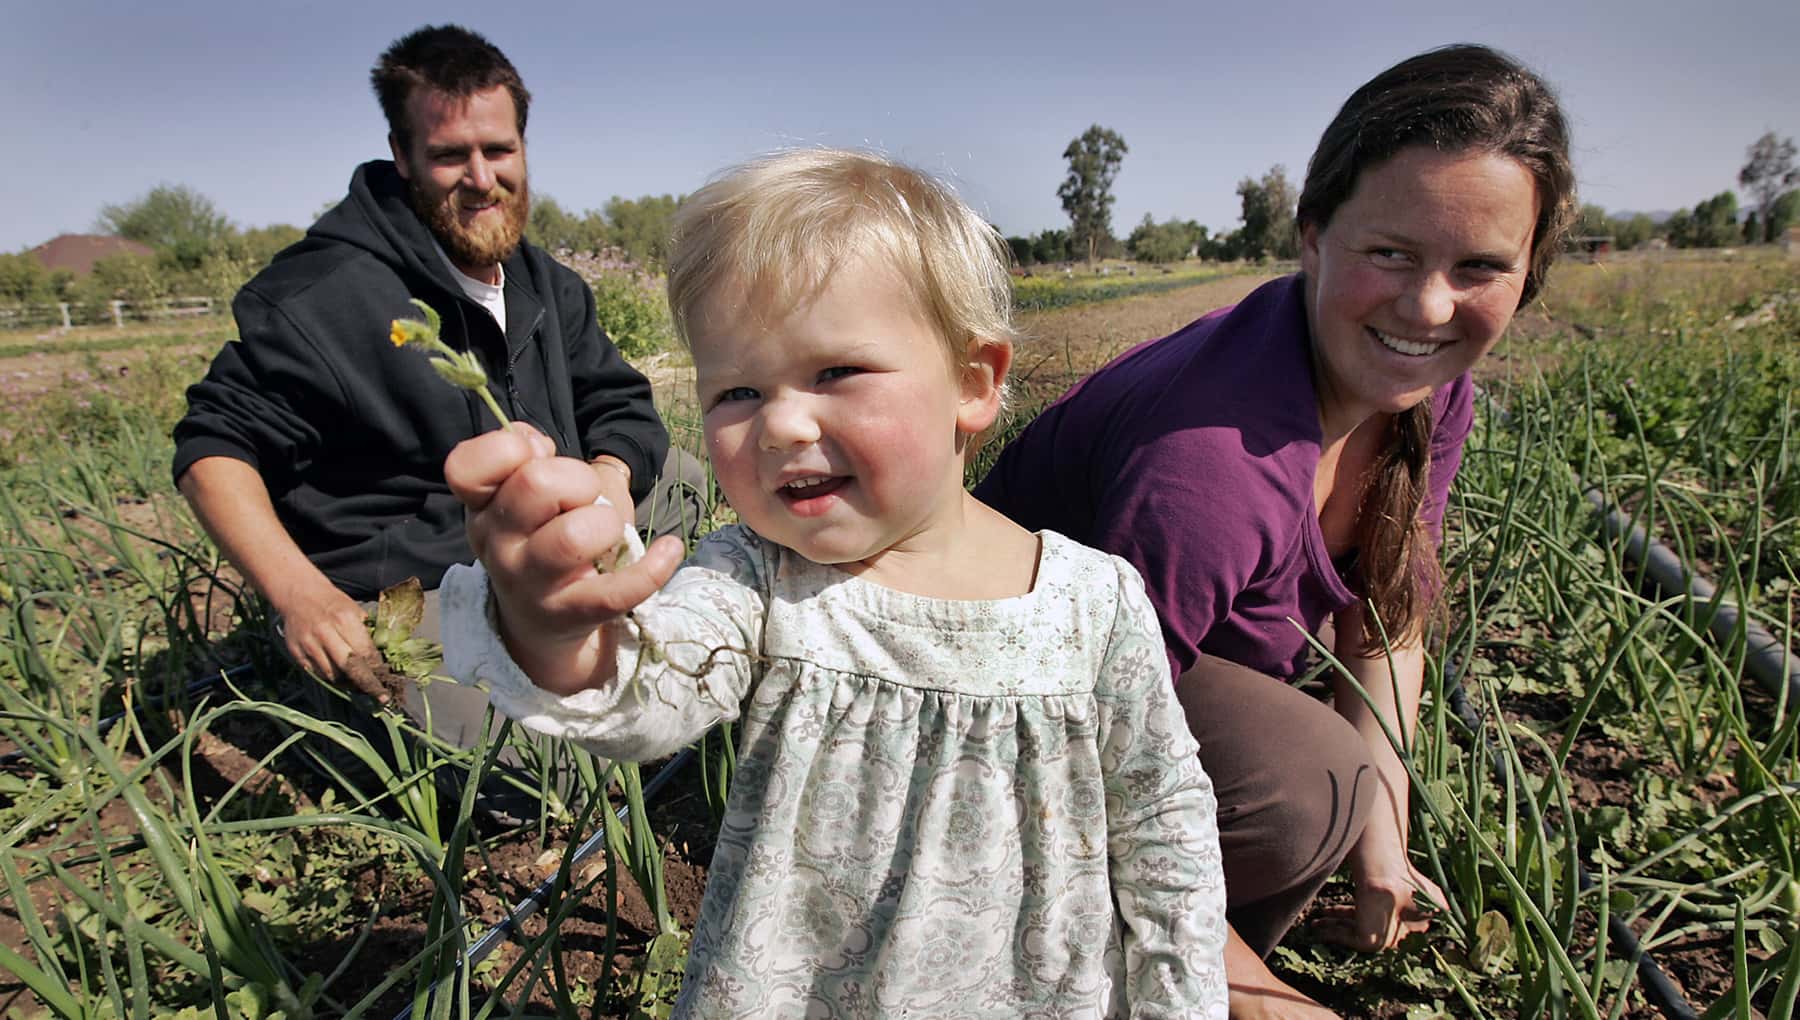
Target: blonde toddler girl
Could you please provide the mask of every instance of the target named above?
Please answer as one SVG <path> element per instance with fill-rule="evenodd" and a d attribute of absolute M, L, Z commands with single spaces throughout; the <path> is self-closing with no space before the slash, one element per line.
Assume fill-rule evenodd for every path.
<path fill-rule="evenodd" d="M 709 459 L 740 524 L 709 535 L 677 570 L 680 543 L 661 539 L 634 563 L 615 569 L 623 520 L 596 497 L 594 471 L 524 429 L 489 433 L 456 448 L 445 474 L 470 511 L 468 534 L 486 569 L 465 568 L 445 580 L 446 656 L 456 676 L 486 685 L 497 707 L 537 731 L 564 735 L 609 758 L 648 759 L 669 753 L 722 721 L 737 721 L 741 748 L 677 1011 L 678 1016 L 1225 1017 L 1224 898 L 1212 789 L 1172 692 L 1156 619 L 1133 568 L 1051 532 L 1028 533 L 964 491 L 964 460 L 998 417 L 1013 345 L 1003 248 L 991 228 L 931 177 L 864 153 L 813 150 L 777 155 L 732 171 L 688 199 L 677 218 L 668 286 L 678 332 L 693 354 Z"/>

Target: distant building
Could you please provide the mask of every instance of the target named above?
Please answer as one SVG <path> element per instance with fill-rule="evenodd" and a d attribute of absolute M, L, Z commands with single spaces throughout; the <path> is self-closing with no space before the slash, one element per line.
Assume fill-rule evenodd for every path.
<path fill-rule="evenodd" d="M 1568 237 L 1569 250 L 1572 254 L 1589 262 L 1597 262 L 1612 252 L 1615 239 L 1612 235 L 1585 235 Z"/>
<path fill-rule="evenodd" d="M 155 253 L 149 245 L 114 236 L 74 234 L 64 234 L 32 249 L 30 253 L 48 270 L 66 270 L 83 277 L 91 272 L 96 261 L 114 255 L 150 255 Z"/>

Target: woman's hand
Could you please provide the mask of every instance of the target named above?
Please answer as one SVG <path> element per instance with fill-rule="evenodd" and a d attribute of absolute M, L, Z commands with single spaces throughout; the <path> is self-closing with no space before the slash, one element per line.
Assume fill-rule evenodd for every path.
<path fill-rule="evenodd" d="M 1354 938 L 1347 943 L 1355 948 L 1372 951 L 1392 948 L 1409 934 L 1428 930 L 1432 915 L 1444 905 L 1445 897 L 1440 888 L 1409 862 L 1401 875 L 1373 875 L 1357 880 L 1355 897 Z"/>
<path fill-rule="evenodd" d="M 1364 952 L 1374 952 L 1392 948 L 1411 933 L 1428 931 L 1432 917 L 1445 903 L 1444 894 L 1437 885 L 1402 856 L 1397 860 L 1372 861 L 1365 859 L 1360 842 L 1357 851 L 1353 851 L 1351 862 L 1355 891 L 1354 906 L 1335 908 L 1323 914 L 1316 928 L 1322 937 Z"/>
<path fill-rule="evenodd" d="M 467 510 L 467 532 L 471 546 L 487 569 L 497 605 L 501 634 L 518 665 L 542 688 L 561 695 L 605 683 L 613 675 L 613 644 L 602 625 L 629 611 L 665 584 L 682 558 L 680 540 L 666 538 L 654 543 L 639 562 L 602 573 L 594 564 L 613 563 L 628 519 L 615 507 L 594 503 L 603 486 L 593 467 L 581 461 L 555 456 L 554 443 L 533 428 L 517 424 L 461 442 L 446 459 L 444 476 Z"/>
<path fill-rule="evenodd" d="M 1407 854 L 1410 778 L 1390 739 L 1390 734 L 1409 745 L 1415 736 L 1425 659 L 1417 637 L 1400 642 L 1389 654 L 1365 658 L 1356 653 L 1364 621 L 1360 605 L 1337 615 L 1337 653 L 1352 676 L 1333 675 L 1334 705 L 1365 741 L 1376 770 L 1376 785 L 1367 823 L 1349 857 L 1355 888 L 1355 907 L 1326 913 L 1320 925 L 1323 936 L 1366 952 L 1392 948 L 1410 933 L 1427 930 L 1431 912 L 1445 903 L 1443 892 L 1412 865 Z"/>

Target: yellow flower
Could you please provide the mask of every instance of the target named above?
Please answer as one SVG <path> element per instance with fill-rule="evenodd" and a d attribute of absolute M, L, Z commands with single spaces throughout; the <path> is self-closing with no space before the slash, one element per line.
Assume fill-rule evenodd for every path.
<path fill-rule="evenodd" d="M 440 340 L 441 317 L 430 305 L 414 298 L 411 302 L 423 313 L 423 320 L 398 318 L 391 321 L 389 339 L 395 347 L 417 346 L 423 349 L 431 366 L 438 375 L 453 384 L 475 392 L 487 406 L 502 427 L 510 425 L 508 417 L 488 389 L 486 375 L 473 352 L 454 350 Z"/>
<path fill-rule="evenodd" d="M 436 337 L 435 329 L 428 323 L 412 319 L 399 318 L 392 320 L 389 339 L 397 348 L 413 344 L 429 345 Z"/>

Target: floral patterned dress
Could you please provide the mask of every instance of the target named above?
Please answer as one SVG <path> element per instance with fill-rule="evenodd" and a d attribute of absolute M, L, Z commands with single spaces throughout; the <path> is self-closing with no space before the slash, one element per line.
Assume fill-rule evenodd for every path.
<path fill-rule="evenodd" d="M 740 720 L 738 763 L 676 1014 L 700 1017 L 1226 1017 L 1225 902 L 1213 793 L 1173 694 L 1156 619 L 1135 571 L 1124 562 L 1045 531 L 1035 589 L 1019 598 L 951 601 L 898 592 L 821 565 L 735 526 L 709 536 L 663 590 L 632 613 L 621 639 L 619 683 L 560 699 L 534 687 L 513 662 L 494 632 L 484 573 L 461 567 L 442 590 L 447 666 L 457 678 L 486 685 L 497 708 L 535 731 L 568 737 L 607 758 L 650 759 L 673 751 L 721 721 Z"/>

